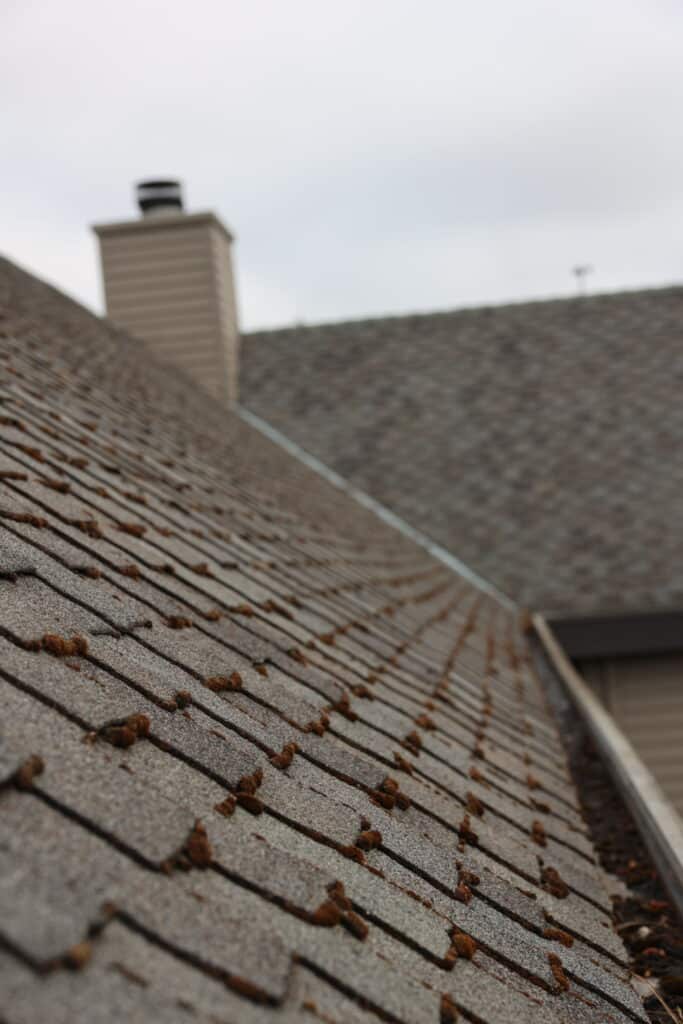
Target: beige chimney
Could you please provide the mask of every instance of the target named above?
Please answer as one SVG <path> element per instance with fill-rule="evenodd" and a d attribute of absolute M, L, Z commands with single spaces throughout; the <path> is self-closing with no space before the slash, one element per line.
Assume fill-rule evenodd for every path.
<path fill-rule="evenodd" d="M 234 403 L 238 396 L 239 334 L 231 255 L 232 235 L 213 213 L 184 214 L 178 181 L 144 181 L 137 186 L 137 199 L 142 214 L 141 219 L 93 226 L 99 241 L 107 316 L 145 342 L 158 358 L 177 365 L 213 396 Z"/>

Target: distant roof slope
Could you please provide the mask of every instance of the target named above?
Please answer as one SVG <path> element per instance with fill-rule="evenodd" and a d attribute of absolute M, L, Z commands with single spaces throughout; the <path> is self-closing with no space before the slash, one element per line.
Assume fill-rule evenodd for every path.
<path fill-rule="evenodd" d="M 679 456 L 683 427 L 683 288 L 665 289 L 307 327 L 246 335 L 242 347 L 241 402 L 303 447 L 457 555 L 501 589 L 536 609 L 566 612 L 673 607 L 683 604 L 683 462 Z"/>
<path fill-rule="evenodd" d="M 492 1024 L 644 1020 L 623 966 L 624 948 L 609 924 L 609 898 L 579 811 L 560 742 L 514 615 L 336 492 L 337 526 L 325 484 L 208 400 L 192 394 L 183 378 L 150 363 L 141 347 L 4 263 L 0 275 L 0 981 L 2 1024 L 53 1022 L 296 1022 L 443 1024 L 461 1018 Z"/>

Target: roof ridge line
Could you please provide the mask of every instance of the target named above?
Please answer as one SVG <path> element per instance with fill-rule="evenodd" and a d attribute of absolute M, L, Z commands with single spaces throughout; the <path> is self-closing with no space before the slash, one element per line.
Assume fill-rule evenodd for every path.
<path fill-rule="evenodd" d="M 518 606 L 511 598 L 447 550 L 412 526 L 380 502 L 356 487 L 317 458 L 260 417 L 240 404 L 236 404 L 231 408 L 235 414 L 306 465 L 386 523 L 424 549 L 431 555 L 477 588 L 495 599 L 508 609 L 514 609 Z"/>
<path fill-rule="evenodd" d="M 580 308 L 595 302 L 624 298 L 630 299 L 683 290 L 683 282 L 671 281 L 663 284 L 645 285 L 595 291 L 584 294 L 572 293 L 493 300 L 488 302 L 480 301 L 453 306 L 424 309 L 419 308 L 397 312 L 368 313 L 349 317 L 280 324 L 276 326 L 263 326 L 241 331 L 241 338 L 247 340 L 256 336 L 349 327 L 407 320 L 451 317 L 466 314 L 498 313 L 503 311 L 524 309 L 530 307 L 572 305 Z"/>

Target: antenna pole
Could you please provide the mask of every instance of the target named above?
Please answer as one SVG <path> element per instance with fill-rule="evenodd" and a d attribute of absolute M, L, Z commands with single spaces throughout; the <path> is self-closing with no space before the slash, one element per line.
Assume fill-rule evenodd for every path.
<path fill-rule="evenodd" d="M 576 279 L 578 294 L 580 296 L 585 296 L 587 292 L 587 276 L 592 273 L 594 269 L 591 265 L 585 264 L 581 265 L 577 265 L 572 268 L 572 273 Z"/>

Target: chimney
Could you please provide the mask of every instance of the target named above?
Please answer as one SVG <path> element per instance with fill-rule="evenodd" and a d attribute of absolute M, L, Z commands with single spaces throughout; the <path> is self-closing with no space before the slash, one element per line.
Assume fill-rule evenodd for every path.
<path fill-rule="evenodd" d="M 184 213 L 181 186 L 177 180 L 142 180 L 136 188 L 140 219 L 93 226 L 99 241 L 107 316 L 146 343 L 157 357 L 178 366 L 213 396 L 233 404 L 238 396 L 239 334 L 231 255 L 232 235 L 213 213 Z"/>

